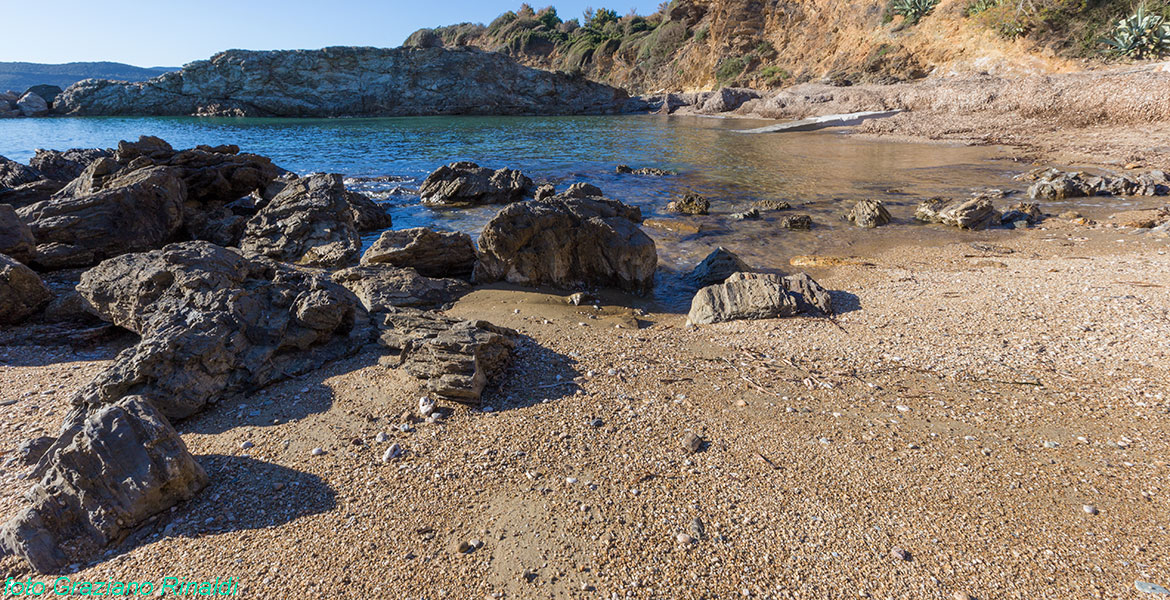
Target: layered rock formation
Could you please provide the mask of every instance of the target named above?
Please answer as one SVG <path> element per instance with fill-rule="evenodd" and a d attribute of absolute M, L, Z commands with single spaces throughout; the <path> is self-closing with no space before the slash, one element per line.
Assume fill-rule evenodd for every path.
<path fill-rule="evenodd" d="M 497 115 L 603 114 L 619 111 L 627 98 L 624 91 L 564 73 L 544 71 L 520 65 L 507 56 L 472 49 L 335 47 L 318 50 L 267 51 L 230 50 L 145 82 L 133 83 L 89 79 L 70 86 L 55 100 L 54 113 L 74 115 L 202 115 L 312 117 L 432 115 L 474 114 Z"/>
<path fill-rule="evenodd" d="M 745 319 L 763 319 L 792 316 L 803 313 L 815 315 L 832 315 L 832 299 L 827 290 L 803 273 L 784 277 L 771 274 L 737 272 L 732 274 L 722 283 L 704 287 L 694 296 L 688 316 L 688 322 L 694 324 L 706 324 Z"/>

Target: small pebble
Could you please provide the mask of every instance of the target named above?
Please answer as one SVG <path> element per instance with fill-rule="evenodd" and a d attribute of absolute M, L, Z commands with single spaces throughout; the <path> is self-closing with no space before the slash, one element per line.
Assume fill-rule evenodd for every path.
<path fill-rule="evenodd" d="M 245 450 L 250 449 L 254 447 L 254 443 L 250 441 L 245 441 L 240 445 L 241 449 Z"/>
<path fill-rule="evenodd" d="M 973 596 L 968 593 L 960 591 L 956 591 L 953 595 L 954 600 L 975 600 Z"/>
<path fill-rule="evenodd" d="M 377 442 L 382 443 L 389 441 L 389 435 L 384 432 L 379 432 L 375 438 Z"/>
<path fill-rule="evenodd" d="M 604 425 L 604 421 L 602 419 L 598 418 L 594 418 L 590 423 L 592 427 L 601 427 Z"/>
<path fill-rule="evenodd" d="M 578 479 L 574 477 L 566 477 L 565 481 L 566 481 L 567 484 L 574 484 L 578 482 Z"/>
<path fill-rule="evenodd" d="M 316 456 L 320 456 L 326 454 L 326 451 L 322 448 L 318 447 L 311 449 L 311 455 Z"/>
<path fill-rule="evenodd" d="M 701 437 L 692 432 L 687 432 L 682 439 L 682 444 L 685 449 L 692 453 L 696 453 L 700 448 L 703 441 Z"/>
<path fill-rule="evenodd" d="M 677 540 L 679 544 L 684 545 L 688 545 L 694 542 L 693 538 L 689 535 L 685 533 L 679 533 L 677 536 Z"/>
<path fill-rule="evenodd" d="M 1094 505 L 1086 504 L 1082 506 L 1082 510 L 1086 513 L 1090 515 L 1095 515 L 1099 513 L 1098 508 Z"/>
<path fill-rule="evenodd" d="M 402 448 L 397 442 L 389 446 L 382 456 L 382 462 L 385 463 L 397 458 L 403 454 Z"/>
<path fill-rule="evenodd" d="M 1164 595 L 1170 595 L 1170 590 L 1160 585 L 1142 581 L 1135 581 L 1135 588 L 1140 592 L 1151 594 Z"/>
<path fill-rule="evenodd" d="M 429 416 L 435 411 L 435 401 L 425 396 L 419 399 L 419 414 L 425 418 Z"/>
<path fill-rule="evenodd" d="M 911 555 L 905 550 L 899 547 L 893 547 L 889 555 L 893 558 L 904 561 L 908 561 L 911 559 Z"/>

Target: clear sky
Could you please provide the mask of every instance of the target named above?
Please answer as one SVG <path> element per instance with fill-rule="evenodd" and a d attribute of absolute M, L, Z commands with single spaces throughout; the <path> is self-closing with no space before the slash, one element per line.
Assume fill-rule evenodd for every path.
<path fill-rule="evenodd" d="M 111 0 L 103 3 L 90 0 L 58 0 L 50 1 L 5 1 L 0 13 L 0 60 L 57 63 L 80 61 L 116 61 L 141 66 L 179 66 L 226 49 L 293 49 L 345 45 L 397 47 L 416 29 L 465 22 L 489 22 L 504 11 L 518 9 L 520 2 L 493 0 L 150 0 Z M 623 15 L 635 8 L 640 15 L 655 11 L 661 0 L 570 0 L 554 3 L 562 19 L 577 17 L 589 6 L 610 8 Z M 547 4 L 536 2 L 531 4 L 538 9 Z"/>

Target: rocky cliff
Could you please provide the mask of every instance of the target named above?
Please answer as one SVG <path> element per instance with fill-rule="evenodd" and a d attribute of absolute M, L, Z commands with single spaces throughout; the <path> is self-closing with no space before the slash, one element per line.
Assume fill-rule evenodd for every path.
<path fill-rule="evenodd" d="M 53 105 L 54 113 L 71 115 L 230 116 L 314 117 L 480 114 L 501 115 L 591 114 L 618 112 L 626 99 L 625 91 L 570 74 L 546 71 L 520 65 L 506 55 L 473 49 L 336 47 L 317 50 L 270 51 L 230 50 L 144 82 L 134 83 L 90 79 L 76 83 L 64 91 Z"/>

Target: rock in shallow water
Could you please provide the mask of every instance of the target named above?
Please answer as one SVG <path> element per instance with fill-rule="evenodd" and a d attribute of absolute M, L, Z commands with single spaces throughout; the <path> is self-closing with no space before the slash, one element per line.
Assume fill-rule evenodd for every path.
<path fill-rule="evenodd" d="M 464 205 L 505 204 L 521 200 L 533 188 L 533 181 L 514 169 L 503 168 L 493 171 L 469 161 L 452 163 L 441 167 L 429 175 L 420 186 L 419 193 L 424 204 L 441 205 Z"/>
<path fill-rule="evenodd" d="M 686 192 L 683 196 L 674 200 L 667 204 L 666 209 L 669 212 L 692 215 L 707 215 L 710 208 L 710 201 L 695 192 Z"/>
<path fill-rule="evenodd" d="M 866 228 L 875 228 L 878 226 L 888 224 L 892 218 L 885 206 L 879 201 L 866 199 L 858 202 L 846 215 L 846 219 L 850 222 L 859 227 Z"/>
<path fill-rule="evenodd" d="M 994 206 L 991 200 L 985 197 L 977 197 L 969 200 L 951 200 L 943 198 L 932 198 L 921 203 L 916 209 L 915 218 L 920 221 L 930 223 L 939 223 L 963 229 L 978 230 L 1000 225 L 1002 215 Z"/>
<path fill-rule="evenodd" d="M 750 272 L 754 270 L 742 260 L 739 256 L 723 247 L 719 247 L 708 255 L 690 274 L 691 281 L 701 287 L 722 283 L 732 274 L 738 272 Z"/>

